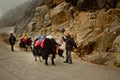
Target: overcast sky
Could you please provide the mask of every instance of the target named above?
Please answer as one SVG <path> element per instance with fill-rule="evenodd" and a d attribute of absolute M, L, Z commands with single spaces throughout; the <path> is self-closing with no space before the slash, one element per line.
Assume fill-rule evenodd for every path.
<path fill-rule="evenodd" d="M 0 16 L 10 9 L 11 9 L 25 2 L 25 1 L 29 1 L 27 0 L 0 0 Z"/>

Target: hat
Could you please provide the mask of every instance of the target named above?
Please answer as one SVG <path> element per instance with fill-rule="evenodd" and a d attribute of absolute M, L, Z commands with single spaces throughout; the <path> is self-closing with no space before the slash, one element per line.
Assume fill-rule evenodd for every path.
<path fill-rule="evenodd" d="M 10 33 L 10 35 L 13 35 L 13 33 Z"/>

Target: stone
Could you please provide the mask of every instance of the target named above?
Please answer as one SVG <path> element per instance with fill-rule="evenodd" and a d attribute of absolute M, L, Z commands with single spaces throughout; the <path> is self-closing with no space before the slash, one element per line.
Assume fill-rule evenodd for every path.
<path fill-rule="evenodd" d="M 120 52 L 120 35 L 116 37 L 113 43 L 112 48 L 113 52 Z"/>

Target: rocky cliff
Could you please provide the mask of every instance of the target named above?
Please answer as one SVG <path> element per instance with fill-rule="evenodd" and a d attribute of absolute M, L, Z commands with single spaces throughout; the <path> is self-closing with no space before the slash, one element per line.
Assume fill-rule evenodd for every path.
<path fill-rule="evenodd" d="M 63 35 L 64 30 L 68 31 L 74 38 L 78 46 L 78 48 L 76 52 L 80 58 L 86 61 L 87 61 L 99 64 L 110 65 L 120 66 L 120 39 L 119 41 L 120 33 L 120 1 L 118 0 L 94 0 L 49 0 L 45 0 L 44 5 L 38 5 L 35 9 L 34 15 L 27 25 L 23 35 L 26 34 L 33 37 L 34 38 L 40 35 L 41 34 L 45 35 L 50 35 L 54 36 L 56 40 L 60 40 Z M 92 6 L 91 3 L 90 5 L 91 1 L 93 1 Z"/>

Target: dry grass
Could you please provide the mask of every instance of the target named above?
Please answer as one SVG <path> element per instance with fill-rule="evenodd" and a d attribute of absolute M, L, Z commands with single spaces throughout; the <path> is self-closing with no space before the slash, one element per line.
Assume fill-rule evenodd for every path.
<path fill-rule="evenodd" d="M 8 44 L 9 43 L 8 38 L 9 40 L 9 35 L 5 33 L 1 33 L 0 36 L 3 41 Z"/>

